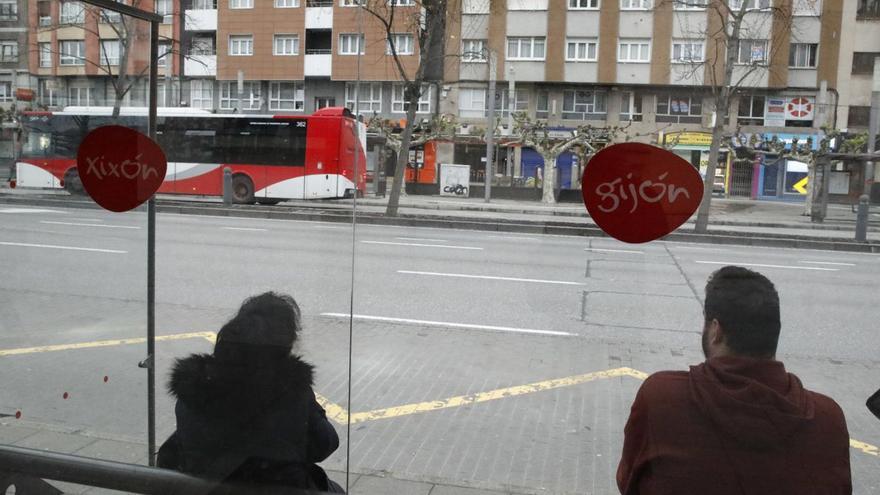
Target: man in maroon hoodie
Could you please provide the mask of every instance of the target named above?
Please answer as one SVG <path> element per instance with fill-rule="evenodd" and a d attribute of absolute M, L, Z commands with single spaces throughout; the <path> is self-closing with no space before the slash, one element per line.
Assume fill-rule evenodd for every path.
<path fill-rule="evenodd" d="M 713 273 L 706 284 L 702 344 L 706 361 L 685 371 L 665 371 L 652 374 L 639 389 L 626 427 L 622 456 L 616 477 L 621 494 L 803 495 L 812 494 L 848 494 L 852 492 L 849 457 L 849 438 L 843 412 L 832 399 L 804 388 L 797 376 L 786 372 L 783 364 L 775 359 L 780 327 L 779 297 L 772 283 L 763 275 L 741 267 L 727 266 Z"/>

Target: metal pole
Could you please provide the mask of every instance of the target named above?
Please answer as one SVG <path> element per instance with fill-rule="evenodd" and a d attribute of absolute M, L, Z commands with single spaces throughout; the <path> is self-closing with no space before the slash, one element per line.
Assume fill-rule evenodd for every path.
<path fill-rule="evenodd" d="M 510 109 L 509 107 L 508 120 L 508 133 L 512 138 L 514 123 L 514 113 L 516 109 L 515 70 L 514 66 L 511 65 L 508 70 L 509 75 L 508 82 L 508 98 Z M 508 157 L 506 167 L 506 175 L 511 178 L 513 174 L 513 161 L 509 152 L 510 148 L 508 146 Z"/>
<path fill-rule="evenodd" d="M 223 198 L 223 206 L 231 206 L 233 198 L 232 191 L 232 171 L 230 167 L 224 167 L 223 172 L 223 182 L 222 186 Z"/>
<path fill-rule="evenodd" d="M 156 415 L 155 376 L 155 259 L 156 215 L 155 198 L 151 197 L 148 203 L 147 262 L 147 356 L 146 365 L 148 376 L 148 462 L 150 466 L 156 466 Z M 154 141 L 157 136 L 157 73 L 159 21 L 151 21 L 149 93 L 149 106 L 148 123 L 149 137 Z"/>
<path fill-rule="evenodd" d="M 487 98 L 488 104 L 487 129 L 486 136 L 486 158 L 484 178 L 484 202 L 490 203 L 492 178 L 494 174 L 494 160 L 493 156 L 494 150 L 494 143 L 495 117 L 494 113 L 496 93 L 496 55 L 493 49 L 489 51 L 489 86 Z"/>

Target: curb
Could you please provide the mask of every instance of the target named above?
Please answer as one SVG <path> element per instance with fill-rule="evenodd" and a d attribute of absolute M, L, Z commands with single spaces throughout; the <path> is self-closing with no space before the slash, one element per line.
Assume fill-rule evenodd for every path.
<path fill-rule="evenodd" d="M 593 237 L 609 237 L 596 226 L 569 222 L 549 222 L 497 219 L 469 219 L 445 216 L 424 216 L 405 214 L 398 217 L 388 217 L 375 213 L 357 213 L 357 221 L 362 224 L 460 229 L 481 231 Z M 799 235 L 768 235 L 717 230 L 706 234 L 683 232 L 673 232 L 659 240 L 695 243 L 826 250 L 847 252 L 880 253 L 880 242 L 871 241 L 862 243 L 840 238 L 821 238 Z M 221 216 L 241 218 L 263 218 L 281 220 L 316 221 L 344 223 L 352 221 L 352 212 L 338 209 L 322 209 L 315 207 L 280 209 L 273 207 L 264 208 L 247 205 L 236 205 L 225 207 L 221 205 L 197 205 L 175 204 L 159 200 L 156 206 L 157 213 Z M 100 209 L 97 205 L 89 201 L 71 200 L 67 197 L 58 199 L 42 198 L 22 198 L 3 195 L 0 199 L 0 203 L 24 205 L 51 206 L 86 209 Z M 146 208 L 140 207 L 138 212 Z"/>

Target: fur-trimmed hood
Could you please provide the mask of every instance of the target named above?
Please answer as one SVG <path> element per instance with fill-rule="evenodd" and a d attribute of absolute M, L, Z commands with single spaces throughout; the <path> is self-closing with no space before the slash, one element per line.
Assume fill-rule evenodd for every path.
<path fill-rule="evenodd" d="M 225 363 L 210 354 L 195 354 L 177 360 L 174 364 L 168 384 L 168 391 L 179 400 L 196 410 L 203 410 L 207 408 L 232 412 L 240 412 L 244 409 L 261 409 L 276 401 L 282 396 L 309 389 L 313 382 L 313 366 L 305 362 L 299 356 L 290 355 L 274 363 L 259 363 L 255 365 L 245 365 Z"/>

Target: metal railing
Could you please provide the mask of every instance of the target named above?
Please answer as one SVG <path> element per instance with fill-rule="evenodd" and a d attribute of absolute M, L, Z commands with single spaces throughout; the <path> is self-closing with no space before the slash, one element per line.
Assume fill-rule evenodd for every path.
<path fill-rule="evenodd" d="M 308 7 L 332 7 L 334 2 L 331 0 L 307 0 L 306 5 Z"/>
<path fill-rule="evenodd" d="M 332 54 L 332 49 L 316 49 L 312 48 L 314 49 L 306 49 L 305 52 L 306 55 L 328 55 Z"/>
<path fill-rule="evenodd" d="M 164 469 L 24 448 L 4 445 L 0 445 L 0 493 L 9 493 L 9 488 L 15 486 L 15 495 L 55 495 L 63 492 L 43 480 L 49 480 L 134 493 L 163 495 L 186 494 L 200 494 L 223 495 L 256 493 L 265 494 L 284 493 L 288 494 L 307 493 L 288 487 L 251 487 L 215 482 Z"/>

